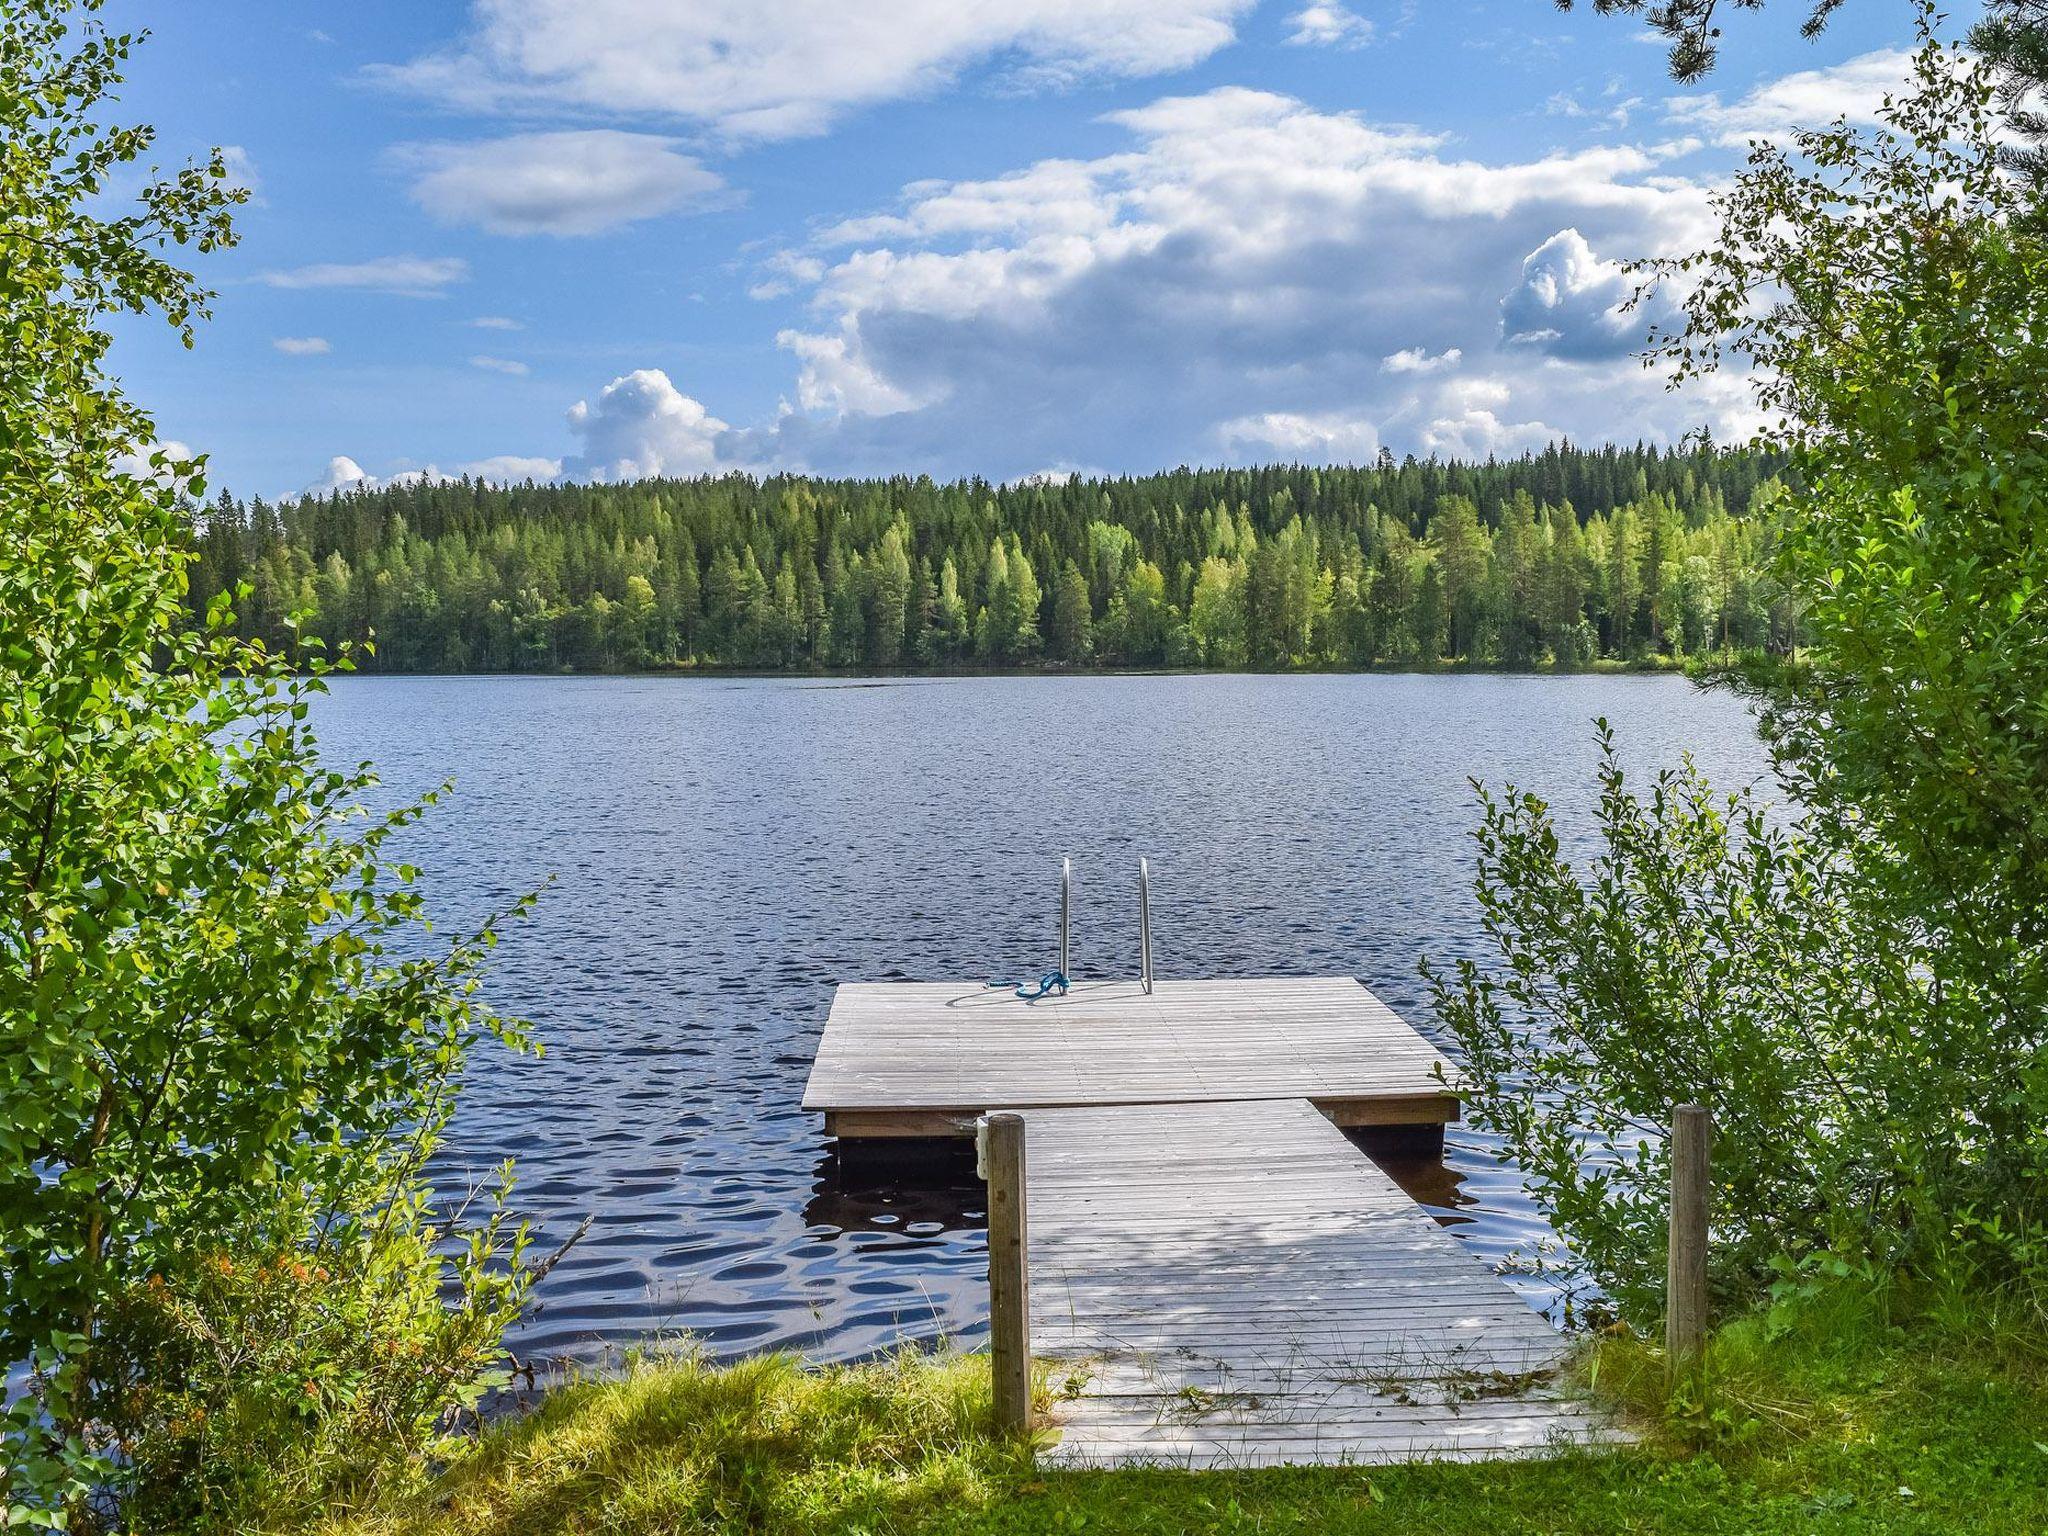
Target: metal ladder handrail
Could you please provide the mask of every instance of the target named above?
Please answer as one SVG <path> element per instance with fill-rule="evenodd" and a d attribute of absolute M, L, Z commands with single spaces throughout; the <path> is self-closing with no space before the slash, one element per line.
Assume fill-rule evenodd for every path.
<path fill-rule="evenodd" d="M 1141 955 L 1141 983 L 1144 994 L 1150 995 L 1153 989 L 1153 976 L 1151 930 L 1149 907 L 1149 861 L 1141 855 L 1139 877 L 1139 904 Z"/>
<path fill-rule="evenodd" d="M 1063 978 L 1071 976 L 1069 960 L 1070 955 L 1071 861 L 1070 857 L 1063 857 L 1061 882 L 1058 971 Z"/>

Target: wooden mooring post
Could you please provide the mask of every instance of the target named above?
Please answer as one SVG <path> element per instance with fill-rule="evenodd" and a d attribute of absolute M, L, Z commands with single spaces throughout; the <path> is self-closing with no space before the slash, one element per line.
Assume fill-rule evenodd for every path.
<path fill-rule="evenodd" d="M 1689 1104 L 1676 1107 L 1671 1128 L 1670 1205 L 1668 1236 L 1666 1329 L 1668 1362 L 1674 1371 L 1696 1362 L 1703 1349 L 1708 1318 L 1707 1261 L 1710 1174 L 1711 1114 L 1704 1106 Z"/>
<path fill-rule="evenodd" d="M 1015 1112 L 993 1112 L 981 1118 L 981 1163 L 987 1187 L 987 1235 L 991 1321 L 990 1349 L 995 1423 L 1000 1431 L 1022 1434 L 1030 1425 L 1031 1366 L 1027 1261 L 1025 1121 Z"/>

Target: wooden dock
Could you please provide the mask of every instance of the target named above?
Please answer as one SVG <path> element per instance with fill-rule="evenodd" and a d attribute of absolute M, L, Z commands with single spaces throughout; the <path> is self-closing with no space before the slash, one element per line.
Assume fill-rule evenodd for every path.
<path fill-rule="evenodd" d="M 1098 982 L 1029 1002 L 975 983 L 845 984 L 838 991 L 803 1099 L 835 1135 L 852 1141 L 970 1134 L 981 1114 L 1012 1110 L 1023 1116 L 1022 1222 L 1013 1190 L 991 1184 L 991 1286 L 1003 1264 L 1003 1295 L 1029 1298 L 998 1322 L 998 1400 L 1022 1406 L 1022 1338 L 1054 1385 L 1049 1462 L 1073 1465 L 1161 1462 L 1198 1467 L 1523 1455 L 1617 1439 L 1617 1431 L 1554 1383 L 1565 1342 L 1451 1233 L 1436 1223 L 1342 1133 L 1341 1127 L 1398 1128 L 1436 1138 L 1459 1111 L 1451 1063 L 1354 979 Z"/>

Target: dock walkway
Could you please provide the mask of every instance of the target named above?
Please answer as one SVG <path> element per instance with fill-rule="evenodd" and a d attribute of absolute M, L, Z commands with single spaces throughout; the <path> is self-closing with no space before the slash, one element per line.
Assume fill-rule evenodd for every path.
<path fill-rule="evenodd" d="M 1448 1231 L 1436 1223 L 1304 1099 L 1161 1107 L 1028 1110 L 1026 1207 L 1032 1355 L 1051 1366 L 1059 1440 L 1046 1459 L 1069 1466 L 1155 1460 L 1196 1467 L 1466 1458 L 1533 1453 L 1612 1438 L 1610 1427 L 1548 1382 L 1565 1342 Z"/>

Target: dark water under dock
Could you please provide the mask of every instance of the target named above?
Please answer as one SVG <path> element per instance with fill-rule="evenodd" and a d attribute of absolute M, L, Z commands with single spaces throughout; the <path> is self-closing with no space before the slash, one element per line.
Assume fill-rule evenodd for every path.
<path fill-rule="evenodd" d="M 538 1023 L 545 1060 L 482 1056 L 452 1138 L 447 1173 L 519 1160 L 518 1204 L 557 1234 L 595 1211 L 593 1231 L 548 1281 L 521 1350 L 584 1357 L 664 1331 L 690 1330 L 725 1354 L 784 1345 L 844 1357 L 910 1337 L 977 1334 L 985 1296 L 979 1191 L 969 1161 L 913 1184 L 850 1187 L 800 1093 L 836 981 L 1034 973 L 1052 964 L 1059 855 L 1075 858 L 1074 966 L 1077 976 L 1127 976 L 1137 969 L 1136 857 L 1152 858 L 1155 961 L 1161 976 L 1356 975 L 1427 1033 L 1432 1029 L 1415 959 L 1473 953 L 1467 775 L 1540 787 L 1581 832 L 1593 803 L 1591 718 L 1605 714 L 1643 770 L 1692 750 L 1713 779 L 1732 786 L 1762 772 L 1763 753 L 1741 705 L 1670 677 L 1382 676 L 1011 678 L 894 681 L 658 679 L 347 679 L 317 717 L 334 760 L 376 759 L 392 791 L 416 792 L 454 776 L 458 791 L 408 843 L 445 923 L 455 926 L 558 874 L 535 919 L 506 936 L 490 991 Z M 1469 1128 L 1452 1127 L 1445 1161 L 1391 1169 L 1488 1257 L 1539 1229 L 1515 1178 Z"/>

